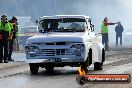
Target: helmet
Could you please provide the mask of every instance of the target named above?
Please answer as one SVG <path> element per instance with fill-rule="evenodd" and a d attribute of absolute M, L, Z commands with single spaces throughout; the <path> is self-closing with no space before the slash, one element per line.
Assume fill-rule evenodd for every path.
<path fill-rule="evenodd" d="M 6 15 L 2 15 L 1 17 L 1 21 L 3 17 L 6 17 L 6 21 L 7 20 L 7 16 Z"/>

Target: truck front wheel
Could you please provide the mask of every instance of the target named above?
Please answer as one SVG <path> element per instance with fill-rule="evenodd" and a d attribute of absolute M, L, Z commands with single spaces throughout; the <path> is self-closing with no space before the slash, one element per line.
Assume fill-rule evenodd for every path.
<path fill-rule="evenodd" d="M 37 74 L 38 73 L 38 69 L 39 69 L 38 65 L 34 63 L 30 63 L 29 66 L 30 66 L 30 70 L 31 74 Z"/>
<path fill-rule="evenodd" d="M 89 62 L 89 57 L 87 57 L 87 60 L 82 64 L 81 68 L 87 73 L 88 72 Z"/>

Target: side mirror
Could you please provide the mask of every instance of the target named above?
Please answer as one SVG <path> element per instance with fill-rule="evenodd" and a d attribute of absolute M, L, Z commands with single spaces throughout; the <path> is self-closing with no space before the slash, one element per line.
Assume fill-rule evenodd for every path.
<path fill-rule="evenodd" d="M 94 25 L 92 23 L 91 27 L 93 33 L 94 30 Z"/>

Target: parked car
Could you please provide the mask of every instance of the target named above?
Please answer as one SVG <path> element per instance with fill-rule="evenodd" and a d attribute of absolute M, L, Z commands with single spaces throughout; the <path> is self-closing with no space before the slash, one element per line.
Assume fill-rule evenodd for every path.
<path fill-rule="evenodd" d="M 35 36 L 38 32 L 39 34 L 38 26 L 29 26 L 27 27 L 23 27 L 20 29 L 19 36 L 19 45 L 25 47 L 26 43 L 26 40 L 30 37 Z"/>

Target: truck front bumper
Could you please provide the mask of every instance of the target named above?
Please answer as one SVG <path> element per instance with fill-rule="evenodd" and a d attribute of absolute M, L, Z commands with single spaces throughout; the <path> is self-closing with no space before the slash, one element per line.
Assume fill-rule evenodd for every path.
<path fill-rule="evenodd" d="M 56 58 L 51 58 L 37 59 L 26 59 L 26 62 L 29 63 L 57 63 L 70 62 L 68 63 L 75 62 L 84 62 L 84 58 L 79 57 L 73 58 L 60 58 L 54 57 Z"/>
<path fill-rule="evenodd" d="M 84 59 L 82 58 L 78 59 L 74 60 L 76 59 L 72 60 L 70 59 L 69 61 L 69 58 L 60 58 L 62 59 L 58 58 L 53 58 L 55 59 L 51 58 L 53 59 L 27 59 L 26 62 L 29 63 L 35 63 L 39 65 L 37 66 L 44 67 L 48 66 L 61 67 L 68 66 L 75 67 L 80 66 L 83 62 L 84 64 Z"/>

